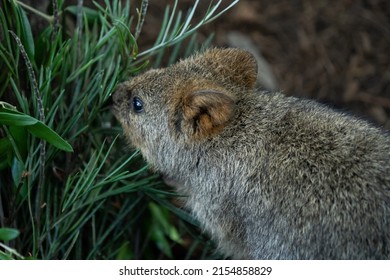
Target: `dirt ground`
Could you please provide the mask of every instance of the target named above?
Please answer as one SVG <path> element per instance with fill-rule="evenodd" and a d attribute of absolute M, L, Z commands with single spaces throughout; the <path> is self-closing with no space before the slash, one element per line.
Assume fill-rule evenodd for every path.
<path fill-rule="evenodd" d="M 211 33 L 215 33 L 214 45 L 222 46 L 237 45 L 243 37 L 251 42 L 251 48 L 256 47 L 268 64 L 276 82 L 276 87 L 287 94 L 315 99 L 332 106 L 346 110 L 390 129 L 390 2 L 385 0 L 341 0 L 337 1 L 325 0 L 321 1 L 289 0 L 242 0 L 227 13 L 201 30 L 204 39 Z M 144 35 L 152 40 L 155 33 L 153 26 L 158 22 L 166 4 L 175 1 L 149 1 L 149 18 L 146 19 Z M 181 1 L 181 7 L 184 11 L 195 2 L 191 0 Z M 207 9 L 208 1 L 201 1 L 198 17 Z M 239 35 L 238 39 L 231 38 L 232 32 Z"/>

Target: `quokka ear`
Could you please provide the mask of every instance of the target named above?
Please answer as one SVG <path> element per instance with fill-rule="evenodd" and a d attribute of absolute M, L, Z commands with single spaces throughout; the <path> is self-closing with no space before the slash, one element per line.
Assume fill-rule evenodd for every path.
<path fill-rule="evenodd" d="M 200 55 L 200 63 L 204 65 L 215 74 L 225 80 L 227 79 L 234 84 L 250 89 L 254 88 L 256 84 L 258 68 L 256 59 L 250 52 L 235 48 L 230 48 L 224 49 L 214 48 L 207 51 Z"/>
<path fill-rule="evenodd" d="M 176 115 L 176 129 L 188 134 L 189 137 L 196 140 L 208 138 L 217 134 L 227 125 L 233 114 L 235 105 L 233 99 L 226 93 L 216 90 L 206 89 L 204 90 L 199 90 L 191 92 L 183 96 L 180 109 L 182 109 L 175 112 L 181 116 Z"/>

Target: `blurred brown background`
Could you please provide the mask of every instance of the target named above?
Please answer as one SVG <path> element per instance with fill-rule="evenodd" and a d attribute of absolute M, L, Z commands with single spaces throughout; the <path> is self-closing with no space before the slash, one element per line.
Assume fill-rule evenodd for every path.
<path fill-rule="evenodd" d="M 223 16 L 200 30 L 205 37 L 214 31 L 215 35 L 214 45 L 225 46 L 251 43 L 250 49 L 257 48 L 268 63 L 275 80 L 277 88 L 290 95 L 312 98 L 363 117 L 390 129 L 390 1 L 382 0 L 329 0 L 315 1 L 293 0 L 242 0 Z M 166 4 L 175 1 L 149 1 L 149 16 L 146 20 L 144 36 L 153 39 L 155 35 L 153 25 L 157 24 Z M 198 9 L 200 17 L 207 8 L 209 1 L 202 1 L 201 5 Z M 187 9 L 195 1 L 181 1 L 181 8 Z"/>
<path fill-rule="evenodd" d="M 390 129 L 390 0 L 320 0 L 314 1 L 306 0 L 242 0 L 219 19 L 201 29 L 200 41 L 204 40 L 210 33 L 215 33 L 214 45 L 223 46 L 237 46 L 237 44 L 246 44 L 251 50 L 259 53 L 269 67 L 275 87 L 290 95 L 312 98 L 339 108 L 344 109 L 387 128 Z M 159 30 L 166 5 L 173 6 L 174 0 L 163 1 L 150 0 L 144 27 L 140 37 L 140 46 L 141 50 L 154 42 Z M 211 1 L 202 0 L 197 8 L 196 17 L 201 19 Z M 24 0 L 34 6 L 44 10 L 51 1 L 32 1 Z M 185 11 L 194 4 L 195 0 L 180 0 L 179 9 Z M 141 0 L 132 1 L 132 13 L 140 6 Z M 65 1 L 65 5 L 77 4 L 76 0 Z M 93 1 L 84 1 L 84 5 L 91 6 Z M 223 0 L 222 6 L 229 4 L 230 0 Z"/>

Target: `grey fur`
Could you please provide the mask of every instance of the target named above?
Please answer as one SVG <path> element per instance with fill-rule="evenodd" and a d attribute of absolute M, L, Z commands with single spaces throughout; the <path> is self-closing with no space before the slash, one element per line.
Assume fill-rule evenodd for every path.
<path fill-rule="evenodd" d="M 133 145 L 139 148 L 152 167 L 178 185 L 178 191 L 188 196 L 186 204 L 225 254 L 233 258 L 254 259 L 390 259 L 390 139 L 388 134 L 364 121 L 309 100 L 287 97 L 278 92 L 262 92 L 254 88 L 250 77 L 257 75 L 251 54 L 236 49 L 213 49 L 164 69 L 152 70 L 120 85 L 114 96 L 114 110 L 124 129 L 125 134 Z M 188 121 L 175 101 L 194 88 L 220 91 L 234 101 L 234 112 L 222 129 L 206 138 L 194 138 Z M 144 102 L 144 113 L 134 113 L 130 107 L 133 96 L 139 96 Z M 194 131 L 201 120 L 197 119 L 192 124 Z M 246 82 L 239 83 L 240 74 Z"/>

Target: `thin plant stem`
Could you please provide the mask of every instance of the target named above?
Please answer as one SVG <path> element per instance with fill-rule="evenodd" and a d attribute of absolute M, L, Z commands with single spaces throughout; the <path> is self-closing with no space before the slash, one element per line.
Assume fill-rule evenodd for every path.
<path fill-rule="evenodd" d="M 135 36 L 134 36 L 136 40 L 137 40 L 141 32 L 144 22 L 148 6 L 148 0 L 143 0 L 141 5 L 141 9 L 139 12 L 139 17 L 136 28 Z"/>
<path fill-rule="evenodd" d="M 83 0 L 78 0 L 77 9 L 77 27 L 80 31 L 82 28 L 82 14 Z"/>
<path fill-rule="evenodd" d="M 38 15 L 46 20 L 51 23 L 53 22 L 54 18 L 53 16 L 50 16 L 24 3 L 20 1 L 15 1 L 17 4 L 30 11 L 37 15 Z"/>
<path fill-rule="evenodd" d="M 37 81 L 34 72 L 33 67 L 29 58 L 20 39 L 13 31 L 9 31 L 14 38 L 18 46 L 23 57 L 28 71 L 27 71 L 29 76 L 33 93 L 35 97 L 37 103 L 37 107 L 39 114 L 39 120 L 45 124 L 45 116 L 43 104 L 40 92 L 39 91 Z M 35 200 L 35 222 L 37 226 L 37 230 L 39 231 L 40 225 L 41 203 L 41 194 L 43 187 L 45 175 L 46 150 L 46 144 L 44 140 L 40 140 L 39 145 L 40 154 L 39 159 L 40 164 L 39 173 L 39 178 L 38 183 Z M 39 243 L 37 239 L 37 245 L 39 248 Z"/>
<path fill-rule="evenodd" d="M 2 202 L 1 192 L 0 194 L 0 227 L 3 227 L 4 226 L 4 222 L 5 218 L 4 213 Z M 2 188 L 2 184 L 0 181 L 0 189 Z"/>
<path fill-rule="evenodd" d="M 7 251 L 21 259 L 24 259 L 24 257 L 15 250 L 0 242 L 0 247 L 1 247 Z"/>
<path fill-rule="evenodd" d="M 38 84 L 35 76 L 33 67 L 29 58 L 22 43 L 20 39 L 12 30 L 9 31 L 14 38 L 16 42 L 25 61 L 26 66 L 28 71 L 28 73 L 31 83 L 33 93 L 35 96 L 37 103 L 37 107 L 39 114 L 39 120 L 43 122 L 44 124 L 45 120 L 45 117 L 43 104 L 41 96 L 38 88 Z"/>
<path fill-rule="evenodd" d="M 53 41 L 58 32 L 60 25 L 59 20 L 59 16 L 58 5 L 57 0 L 52 0 L 53 13 L 54 23 L 53 21 L 53 26 L 52 41 Z"/>
<path fill-rule="evenodd" d="M 82 17 L 83 13 L 82 15 L 83 0 L 78 0 L 77 7 L 77 16 L 76 23 L 77 41 L 77 58 L 79 61 L 81 54 L 81 46 L 82 28 L 82 23 L 83 25 Z"/>

